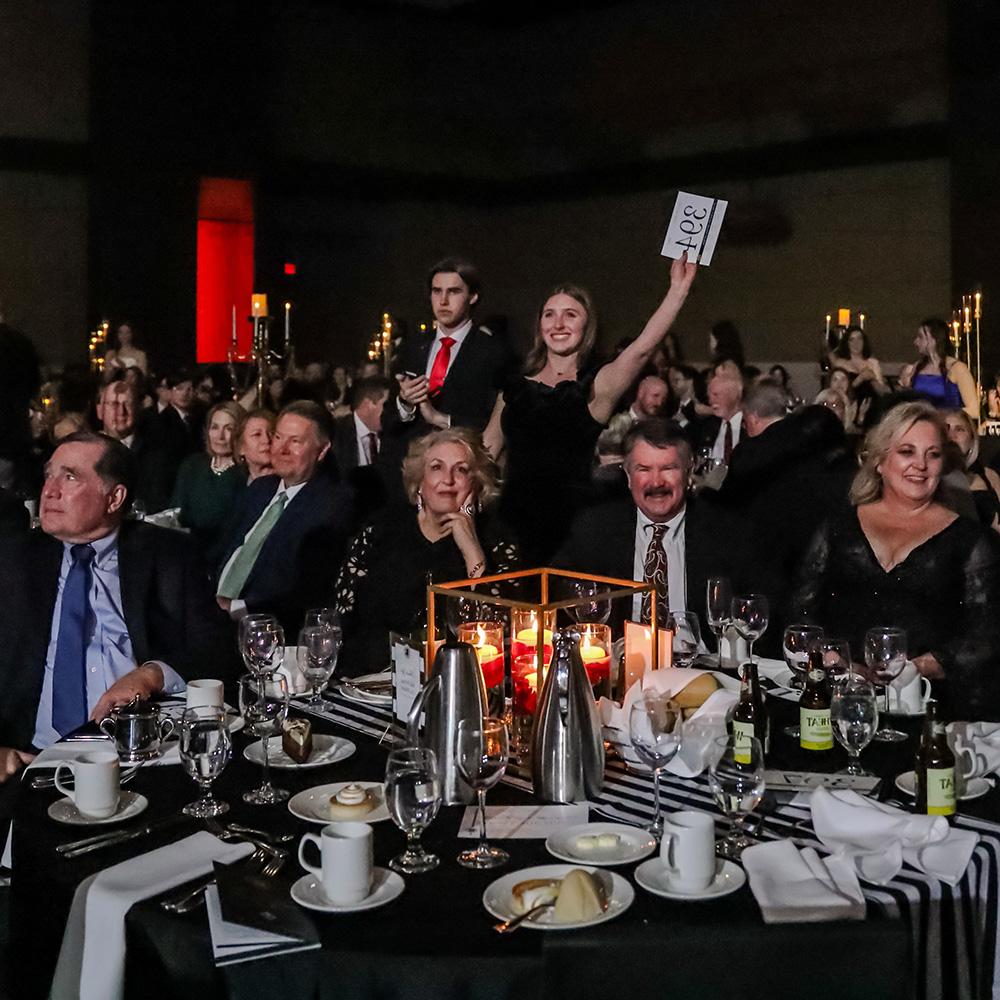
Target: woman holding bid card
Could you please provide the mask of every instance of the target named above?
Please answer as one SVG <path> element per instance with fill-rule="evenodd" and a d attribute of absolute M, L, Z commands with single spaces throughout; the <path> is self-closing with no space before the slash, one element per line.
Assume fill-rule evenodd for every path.
<path fill-rule="evenodd" d="M 588 503 L 591 493 L 590 469 L 596 439 L 623 394 L 628 390 L 670 329 L 689 292 L 697 268 L 685 255 L 672 263 L 670 289 L 637 338 L 612 361 L 596 369 L 589 367 L 596 339 L 597 318 L 589 292 L 568 283 L 554 288 L 539 311 L 533 345 L 527 357 L 524 374 L 512 381 L 499 397 L 483 437 L 487 447 L 495 459 L 506 453 L 507 468 L 499 512 L 516 531 L 526 565 L 543 566 L 561 544 L 577 511 Z"/>

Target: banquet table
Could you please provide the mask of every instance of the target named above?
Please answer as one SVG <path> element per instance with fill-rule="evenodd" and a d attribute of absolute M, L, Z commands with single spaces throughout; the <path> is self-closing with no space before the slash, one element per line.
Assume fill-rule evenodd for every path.
<path fill-rule="evenodd" d="M 126 919 L 125 997 L 328 998 L 370 1000 L 426 996 L 448 1000 L 519 1000 L 570 993 L 581 998 L 631 997 L 764 997 L 992 997 L 994 990 L 1000 824 L 1000 793 L 995 788 L 978 801 L 963 803 L 958 824 L 978 830 L 982 839 L 962 883 L 953 889 L 908 869 L 885 887 L 863 885 L 869 910 L 863 922 L 765 925 L 748 886 L 720 899 L 683 903 L 654 896 L 637 887 L 633 906 L 616 921 L 573 932 L 496 934 L 480 897 L 499 874 L 554 861 L 539 840 L 504 840 L 512 861 L 501 870 L 478 872 L 460 868 L 453 859 L 470 842 L 456 837 L 464 807 L 444 807 L 423 840 L 443 861 L 436 871 L 407 878 L 404 894 L 381 909 L 346 915 L 311 913 L 323 948 L 216 968 L 204 908 L 184 917 L 164 913 L 154 897 L 133 906 Z M 22 788 L 15 812 L 11 909 L 12 971 L 17 997 L 46 996 L 74 890 L 84 877 L 192 833 L 200 827 L 195 819 L 128 843 L 67 861 L 54 852 L 55 845 L 83 835 L 48 818 L 45 810 L 59 793 Z M 381 779 L 393 731 L 388 710 L 329 696 L 322 715 L 312 715 L 317 731 L 345 735 L 358 745 L 354 757 L 315 770 L 273 770 L 273 780 L 294 792 L 333 781 Z M 303 833 L 320 827 L 296 819 L 284 806 L 259 807 L 243 804 L 240 793 L 259 781 L 260 769 L 242 758 L 249 736 L 236 734 L 232 761 L 215 785 L 215 793 L 233 806 L 229 818 L 276 832 Z M 592 804 L 591 819 L 640 821 L 651 815 L 651 780 L 609 760 L 604 791 Z M 149 798 L 148 821 L 171 816 L 194 797 L 195 787 L 178 766 L 142 768 L 129 787 Z M 835 771 L 847 761 L 841 749 L 817 756 L 801 751 L 780 729 L 795 718 L 796 706 L 770 698 L 773 735 L 768 766 Z M 911 737 L 905 744 L 872 744 L 862 762 L 885 777 L 883 797 L 899 799 L 890 777 L 912 767 L 919 720 L 902 720 Z M 796 836 L 809 843 L 808 810 L 768 800 L 763 807 L 762 838 Z M 704 779 L 664 776 L 664 808 L 700 808 L 717 813 Z M 373 823 L 375 863 L 382 866 L 403 847 L 403 835 L 389 822 Z M 517 782 L 494 787 L 487 800 L 494 804 L 531 802 L 530 794 Z M 275 881 L 275 892 L 286 892 L 302 871 L 293 860 Z M 613 869 L 628 878 L 634 864 Z"/>

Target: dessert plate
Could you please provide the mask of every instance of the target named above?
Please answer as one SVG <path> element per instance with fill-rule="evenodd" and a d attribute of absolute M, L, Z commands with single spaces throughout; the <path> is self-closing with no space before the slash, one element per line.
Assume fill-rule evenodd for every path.
<path fill-rule="evenodd" d="M 93 818 L 82 815 L 72 800 L 66 797 L 57 800 L 49 806 L 47 812 L 50 817 L 58 822 L 73 825 L 102 825 L 120 822 L 130 819 L 142 813 L 148 807 L 148 799 L 140 794 L 124 790 L 120 792 L 118 809 L 111 816 L 103 818 Z"/>
<path fill-rule="evenodd" d="M 331 902 L 324 892 L 320 878 L 312 873 L 301 877 L 291 887 L 291 898 L 300 905 L 309 909 L 329 913 L 349 913 L 373 909 L 384 905 L 398 897 L 405 890 L 405 882 L 401 876 L 384 868 L 374 867 L 372 871 L 372 892 L 359 902 L 350 904 L 336 904 Z"/>
<path fill-rule="evenodd" d="M 313 787 L 295 795 L 288 801 L 288 807 L 292 814 L 305 821 L 325 825 L 334 821 L 329 814 L 328 808 L 330 799 L 349 784 L 356 784 L 365 789 L 378 789 L 379 804 L 371 811 L 351 818 L 361 822 L 370 823 L 386 820 L 390 818 L 385 802 L 385 792 L 383 783 L 372 781 L 342 781 Z M 339 821 L 348 817 L 337 817 Z"/>
<path fill-rule="evenodd" d="M 717 859 L 715 878 L 705 889 L 693 892 L 679 890 L 671 887 L 671 882 L 667 869 L 660 858 L 653 858 L 636 867 L 634 874 L 636 882 L 650 893 L 670 899 L 682 901 L 695 901 L 721 897 L 736 891 L 746 883 L 746 875 L 742 868 L 728 860 Z"/>
<path fill-rule="evenodd" d="M 350 678 L 340 679 L 338 692 L 347 699 L 363 704 L 387 706 L 391 706 L 393 702 L 391 690 L 385 691 L 383 686 L 392 684 L 392 674 L 387 671 Z"/>
<path fill-rule="evenodd" d="M 965 795 L 960 796 L 960 801 L 966 801 L 976 799 L 983 796 L 992 789 L 993 785 L 989 778 L 981 776 L 967 779 Z M 895 779 L 895 786 L 905 794 L 916 797 L 916 777 L 915 772 L 911 770 L 898 775 Z"/>
<path fill-rule="evenodd" d="M 520 927 L 546 931 L 560 931 L 596 925 L 616 918 L 626 911 L 634 900 L 634 888 L 618 874 L 597 869 L 587 869 L 603 883 L 608 899 L 608 906 L 605 911 L 590 920 L 570 923 L 555 923 L 552 907 L 521 923 Z M 491 883 L 483 893 L 483 905 L 488 912 L 500 920 L 508 920 L 517 915 L 513 902 L 512 891 L 514 886 L 523 880 L 543 878 L 562 878 L 576 867 L 588 868 L 584 865 L 562 865 L 541 866 L 525 869 L 507 874 Z"/>
<path fill-rule="evenodd" d="M 296 762 L 282 750 L 282 737 L 269 737 L 268 747 L 269 765 L 276 768 L 297 769 L 308 769 L 335 763 L 351 757 L 356 752 L 356 746 L 352 741 L 336 736 L 314 734 L 312 738 L 313 748 L 309 758 L 303 763 Z M 258 765 L 263 765 L 263 741 L 259 740 L 248 745 L 243 752 L 246 759 Z"/>
<path fill-rule="evenodd" d="M 615 823 L 586 823 L 557 830 L 546 839 L 545 846 L 549 853 L 562 860 L 584 865 L 606 866 L 624 864 L 642 860 L 654 852 L 657 847 L 655 839 L 643 829 Z M 580 837 L 603 834 L 618 835 L 620 843 L 613 848 L 583 849 L 576 845 Z"/>

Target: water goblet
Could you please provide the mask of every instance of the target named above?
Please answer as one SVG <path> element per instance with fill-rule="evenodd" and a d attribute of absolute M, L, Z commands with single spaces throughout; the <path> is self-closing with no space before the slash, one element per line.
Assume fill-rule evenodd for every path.
<path fill-rule="evenodd" d="M 819 639 L 819 649 L 824 669 L 827 673 L 831 681 L 840 680 L 852 674 L 854 670 L 848 640 L 824 637 Z"/>
<path fill-rule="evenodd" d="M 203 706 L 184 711 L 179 722 L 179 753 L 181 764 L 185 771 L 198 785 L 202 793 L 199 799 L 184 806 L 182 810 L 185 814 L 199 818 L 208 818 L 226 813 L 230 809 L 228 804 L 213 797 L 211 793 L 211 784 L 222 771 L 231 757 L 232 745 L 225 709 L 212 706 Z"/>
<path fill-rule="evenodd" d="M 263 780 L 260 787 L 244 793 L 243 798 L 248 803 L 262 805 L 276 804 L 290 797 L 288 790 L 272 786 L 269 779 L 269 737 L 280 732 L 288 711 L 289 690 L 285 677 L 277 671 L 239 678 L 239 706 L 249 732 L 261 738 L 263 759 Z"/>
<path fill-rule="evenodd" d="M 879 714 L 874 686 L 858 675 L 849 674 L 835 685 L 831 701 L 831 719 L 834 736 L 848 753 L 848 764 L 840 773 L 851 775 L 864 775 L 869 774 L 860 766 L 860 752 L 872 741 L 878 726 Z"/>
<path fill-rule="evenodd" d="M 282 627 L 270 616 L 266 616 L 263 620 L 252 622 L 244 626 L 241 622 L 241 651 L 246 667 L 251 674 L 271 673 L 279 668 L 283 660 L 285 639 Z"/>
<path fill-rule="evenodd" d="M 783 635 L 783 657 L 793 676 L 792 687 L 800 690 L 804 689 L 806 676 L 809 669 L 809 647 L 823 638 L 824 632 L 820 627 L 804 624 L 794 624 L 787 627 Z M 800 730 L 797 723 L 783 727 L 784 734 L 797 739 L 800 735 Z"/>
<path fill-rule="evenodd" d="M 608 586 L 592 580 L 567 579 L 563 586 L 566 598 L 588 598 L 587 603 L 566 608 L 567 615 L 574 621 L 581 624 L 589 623 L 607 624 L 611 611 L 611 602 L 601 597 L 608 592 Z"/>
<path fill-rule="evenodd" d="M 743 596 L 737 596 L 733 598 L 730 612 L 731 622 L 737 632 L 749 645 L 749 660 L 753 664 L 753 644 L 766 630 L 769 619 L 769 611 L 768 602 L 765 596 L 758 594 L 750 594 Z"/>
<path fill-rule="evenodd" d="M 303 626 L 326 625 L 337 627 L 341 626 L 340 616 L 336 609 L 331 607 L 320 607 L 307 610 L 303 622 Z"/>
<path fill-rule="evenodd" d="M 727 577 L 708 578 L 707 585 L 706 613 L 708 623 L 712 631 L 716 635 L 718 650 L 718 668 L 722 670 L 722 638 L 729 621 L 732 599 L 730 582 Z"/>
<path fill-rule="evenodd" d="M 646 692 L 630 708 L 629 727 L 630 741 L 641 761 L 651 768 L 654 779 L 654 816 L 647 829 L 658 841 L 663 831 L 660 796 L 660 773 L 680 749 L 683 728 L 681 707 L 672 699 L 664 693 Z"/>
<path fill-rule="evenodd" d="M 689 612 L 681 612 L 673 611 L 667 616 L 666 628 L 672 631 L 672 661 L 675 666 L 688 667 L 698 654 L 701 647 L 701 637 L 699 620 L 696 614 Z"/>
<path fill-rule="evenodd" d="M 905 669 L 907 657 L 907 636 L 905 630 L 892 627 L 878 626 L 868 630 L 865 635 L 865 662 L 875 680 L 883 686 L 885 713 L 889 713 L 889 686 Z M 889 726 L 884 726 L 875 733 L 875 740 L 882 742 L 900 742 L 907 738 L 906 734 Z"/>
<path fill-rule="evenodd" d="M 305 625 L 300 631 L 298 643 L 298 667 L 311 689 L 311 695 L 306 705 L 313 708 L 322 708 L 324 704 L 322 696 L 322 692 L 335 670 L 342 637 L 341 628 L 328 624 Z"/>
<path fill-rule="evenodd" d="M 488 869 L 505 864 L 510 856 L 500 848 L 489 845 L 486 834 L 486 815 L 485 798 L 486 790 L 498 782 L 505 772 L 509 755 L 509 743 L 507 727 L 501 719 L 489 717 L 482 719 L 463 719 L 459 721 L 456 736 L 456 765 L 463 779 L 476 790 L 480 817 L 480 840 L 477 847 L 460 853 L 456 861 L 465 868 Z"/>
<path fill-rule="evenodd" d="M 437 814 L 442 802 L 441 788 L 435 752 L 429 749 L 405 747 L 390 752 L 386 768 L 385 786 L 387 808 L 394 822 L 407 835 L 407 845 L 403 853 L 389 861 L 389 868 L 404 874 L 417 874 L 432 870 L 439 865 L 439 857 L 426 852 L 420 844 L 420 836 Z"/>
<path fill-rule="evenodd" d="M 763 748 L 758 738 L 732 737 L 719 737 L 714 742 L 715 758 L 709 769 L 709 784 L 716 802 L 731 823 L 724 839 L 718 844 L 716 853 L 723 857 L 735 859 L 754 841 L 743 831 L 743 821 L 762 800 L 765 789 Z"/>

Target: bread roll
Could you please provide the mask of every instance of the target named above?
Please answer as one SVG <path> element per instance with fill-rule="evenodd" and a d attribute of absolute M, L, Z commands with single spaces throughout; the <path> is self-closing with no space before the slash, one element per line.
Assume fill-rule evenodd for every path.
<path fill-rule="evenodd" d="M 685 718 L 688 714 L 688 710 L 695 710 L 701 707 L 704 703 L 720 686 L 715 677 L 710 673 L 703 673 L 692 680 L 679 691 L 671 696 L 685 712 Z"/>

